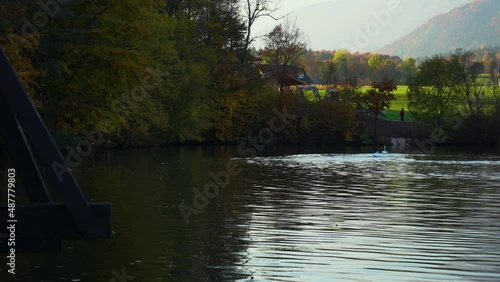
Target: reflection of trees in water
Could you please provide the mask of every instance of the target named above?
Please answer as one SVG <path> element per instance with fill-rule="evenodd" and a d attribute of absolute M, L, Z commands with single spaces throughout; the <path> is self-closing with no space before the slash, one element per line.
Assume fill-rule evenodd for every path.
<path fill-rule="evenodd" d="M 204 281 L 248 279 L 260 268 L 259 262 L 268 262 L 273 258 L 266 256 L 281 252 L 303 251 L 312 255 L 317 250 L 303 239 L 309 239 L 319 231 L 318 238 L 330 240 L 332 244 L 361 236 L 390 236 L 394 239 L 417 238 L 418 232 L 433 230 L 462 230 L 476 226 L 478 231 L 498 230 L 498 224 L 490 218 L 500 211 L 494 209 L 493 203 L 498 207 L 498 184 L 483 180 L 498 173 L 498 165 L 455 163 L 446 161 L 440 156 L 424 156 L 420 159 L 382 160 L 365 159 L 341 161 L 319 155 L 309 162 L 271 160 L 266 158 L 240 163 L 244 170 L 229 183 L 201 214 L 193 216 L 191 224 L 186 225 L 176 205 L 183 200 L 189 204 L 193 196 L 192 188 L 201 188 L 210 180 L 208 173 L 221 171 L 231 157 L 238 157 L 234 147 L 203 149 L 196 147 L 103 152 L 89 158 L 75 173 L 88 198 L 105 201 L 110 200 L 113 204 L 113 238 L 109 243 L 70 242 L 64 256 L 55 255 L 43 262 L 32 256 L 20 256 L 19 267 L 27 267 L 36 261 L 42 270 L 23 274 L 37 277 L 43 272 L 49 282 L 57 265 L 63 265 L 68 278 L 86 272 L 98 281 L 109 281 L 112 268 L 120 271 L 124 266 L 128 275 L 137 276 L 136 280 L 144 281 L 165 278 L 169 281 Z M 36 280 L 23 276 L 25 282 Z M 308 246 L 313 250 L 302 250 Z"/>
<path fill-rule="evenodd" d="M 241 174 L 231 179 L 228 186 L 219 190 L 219 196 L 213 198 L 204 210 L 200 214 L 191 216 L 191 223 L 187 225 L 176 207 L 168 217 L 176 220 L 167 226 L 165 231 L 168 255 L 172 258 L 170 265 L 164 269 L 172 281 L 215 281 L 227 279 L 241 279 L 250 278 L 250 273 L 244 269 L 244 262 L 249 259 L 246 257 L 247 243 L 248 222 L 251 215 L 247 207 L 247 199 L 240 197 L 245 191 L 239 184 L 240 178 L 245 176 L 243 171 Z M 174 166 L 169 167 L 171 180 L 177 184 L 169 187 L 176 196 L 172 195 L 177 204 L 183 199 L 185 203 L 192 206 L 193 188 L 198 188 L 201 192 L 206 184 L 213 181 L 209 176 L 210 171 L 216 173 L 225 169 L 225 165 L 235 153 L 231 147 L 222 147 L 202 149 L 178 148 L 180 163 L 186 166 L 182 170 Z"/>
<path fill-rule="evenodd" d="M 111 242 L 99 247 L 94 244 L 75 243 L 75 259 L 81 269 L 92 269 L 89 274 L 99 281 L 107 281 L 114 277 L 110 274 L 112 269 L 120 270 L 124 266 L 128 275 L 136 276 L 135 280 L 148 281 L 165 278 L 169 281 L 197 281 L 233 279 L 242 279 L 250 277 L 243 264 L 246 259 L 248 222 L 251 214 L 240 197 L 245 191 L 238 183 L 238 179 L 232 179 L 228 187 L 220 190 L 220 196 L 210 200 L 210 204 L 198 215 L 193 215 L 192 222 L 187 226 L 176 206 L 183 200 L 191 205 L 193 187 L 201 190 L 211 180 L 208 173 L 221 171 L 233 153 L 231 148 L 203 149 L 199 147 L 174 147 L 166 149 L 136 149 L 128 151 L 111 151 L 98 154 L 91 159 L 89 167 L 83 166 L 77 170 L 83 172 L 77 175 L 82 186 L 88 188 L 89 198 L 110 199 L 113 204 L 113 228 L 114 234 Z"/>

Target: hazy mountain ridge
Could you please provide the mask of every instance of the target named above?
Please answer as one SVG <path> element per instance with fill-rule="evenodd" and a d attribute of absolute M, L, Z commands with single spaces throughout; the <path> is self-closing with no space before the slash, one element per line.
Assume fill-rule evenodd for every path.
<path fill-rule="evenodd" d="M 380 49 L 379 52 L 406 57 L 414 57 L 427 56 L 438 53 L 445 53 L 458 48 L 469 49 L 473 49 L 483 45 L 490 46 L 500 46 L 500 1 L 496 0 L 477 0 L 471 3 L 466 4 L 454 9 L 447 13 L 435 17 L 409 34 Z"/>
<path fill-rule="evenodd" d="M 454 8 L 472 1 L 472 0 L 399 0 L 401 12 L 397 14 L 392 14 L 388 25 L 381 28 L 380 32 L 371 38 L 366 46 L 357 46 L 354 41 L 357 29 L 365 31 L 367 24 L 375 20 L 373 14 L 388 10 L 387 9 L 392 0 L 333 0 L 327 2 L 309 5 L 299 10 L 294 11 L 290 16 L 290 20 L 296 20 L 297 25 L 306 36 L 313 50 L 330 50 L 347 48 L 352 51 L 373 52 L 409 33 L 424 24 L 435 16 L 448 12 Z M 275 22 L 270 21 L 266 33 L 274 26 Z"/>

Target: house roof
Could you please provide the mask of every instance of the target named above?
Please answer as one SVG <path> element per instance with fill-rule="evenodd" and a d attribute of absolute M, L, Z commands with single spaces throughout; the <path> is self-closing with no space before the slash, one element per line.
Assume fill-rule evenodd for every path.
<path fill-rule="evenodd" d="M 277 79 L 281 83 L 288 86 L 297 85 L 303 85 L 314 84 L 313 80 L 309 76 L 303 68 L 296 66 L 287 66 L 275 65 L 261 64 L 257 66 L 261 72 L 261 77 L 265 79 L 268 78 L 272 78 Z"/>

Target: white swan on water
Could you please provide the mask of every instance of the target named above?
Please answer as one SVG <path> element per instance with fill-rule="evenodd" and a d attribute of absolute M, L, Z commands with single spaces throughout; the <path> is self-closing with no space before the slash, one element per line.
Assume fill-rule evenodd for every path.
<path fill-rule="evenodd" d="M 384 148 L 382 152 L 382 154 L 388 154 L 388 152 L 386 150 L 386 146 L 384 146 Z M 373 156 L 374 157 L 379 157 L 380 155 L 378 151 L 374 153 Z"/>
<path fill-rule="evenodd" d="M 382 152 L 382 154 L 388 154 L 388 152 L 386 150 L 386 146 L 384 146 L 384 148 Z"/>

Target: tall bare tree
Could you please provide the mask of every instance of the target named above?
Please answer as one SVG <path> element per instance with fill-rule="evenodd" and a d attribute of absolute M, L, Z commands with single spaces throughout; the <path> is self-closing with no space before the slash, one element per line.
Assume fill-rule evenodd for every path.
<path fill-rule="evenodd" d="M 276 21 L 281 19 L 285 16 L 276 16 L 276 14 L 280 8 L 280 0 L 245 0 L 246 3 L 244 7 L 245 8 L 246 28 L 246 32 L 242 55 L 241 56 L 241 63 L 244 63 L 246 59 L 248 49 L 251 43 L 254 41 L 255 37 L 252 36 L 252 29 L 256 20 L 263 17 L 267 17 L 271 18 Z"/>
<path fill-rule="evenodd" d="M 455 75 L 457 80 L 457 84 L 465 97 L 466 101 L 466 110 L 468 110 L 470 116 L 477 118 L 482 114 L 483 106 L 485 95 L 485 80 L 479 79 L 484 70 L 484 66 L 482 62 L 476 61 L 474 53 L 470 51 L 465 51 L 461 49 L 457 49 L 451 58 L 452 62 L 455 62 L 456 67 L 456 71 Z"/>
<path fill-rule="evenodd" d="M 299 59 L 306 51 L 307 45 L 303 37 L 303 33 L 296 27 L 295 23 L 291 24 L 287 21 L 283 24 L 279 24 L 269 33 L 265 37 L 265 41 L 266 45 L 261 54 L 265 62 L 275 67 L 275 72 L 273 75 L 278 78 L 278 85 L 281 93 L 285 84 L 280 82 L 283 78 L 296 75 L 298 73 L 294 73 L 299 65 Z"/>

